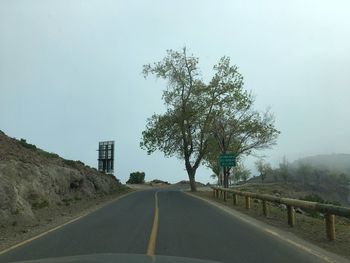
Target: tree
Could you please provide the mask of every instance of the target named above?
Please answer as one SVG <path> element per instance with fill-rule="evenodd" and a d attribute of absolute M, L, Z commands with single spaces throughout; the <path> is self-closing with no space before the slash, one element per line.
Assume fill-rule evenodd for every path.
<path fill-rule="evenodd" d="M 231 168 L 231 172 L 229 176 L 229 180 L 234 182 L 235 183 L 239 183 L 237 182 L 242 181 L 246 182 L 250 176 L 251 174 L 250 170 L 246 168 L 245 167 L 242 163 L 238 163 L 238 165 L 233 168 Z"/>
<path fill-rule="evenodd" d="M 143 172 L 132 172 L 134 173 L 130 173 L 130 175 L 129 180 L 125 183 L 132 184 L 142 184 L 146 181 L 144 181 L 145 177 L 145 173 Z"/>
<path fill-rule="evenodd" d="M 222 178 L 221 173 L 221 168 L 218 162 L 217 161 L 215 165 L 214 163 L 211 167 L 213 174 L 212 173 L 211 178 L 216 179 L 217 179 L 217 184 L 220 185 L 221 185 Z"/>
<path fill-rule="evenodd" d="M 286 183 L 288 181 L 289 177 L 289 164 L 285 156 L 284 155 L 282 163 L 279 164 L 279 171 L 280 175 Z"/>
<path fill-rule="evenodd" d="M 223 178 L 222 169 L 219 163 L 218 157 L 220 153 L 219 149 L 217 147 L 215 148 L 212 146 L 209 145 L 212 143 L 216 143 L 212 140 L 211 139 L 208 143 L 208 148 L 217 150 L 217 152 L 205 155 L 204 158 L 206 166 L 212 170 L 214 178 L 217 178 L 218 185 L 222 186 L 223 184 Z"/>
<path fill-rule="evenodd" d="M 210 167 L 213 165 L 213 161 L 218 159 L 219 155 L 231 152 L 238 158 L 242 155 L 249 155 L 254 151 L 269 148 L 276 144 L 276 140 L 280 132 L 274 126 L 274 116 L 268 109 L 264 112 L 259 112 L 253 109 L 254 100 L 252 94 L 243 89 L 243 77 L 239 74 L 236 66 L 231 66 L 229 58 L 223 57 L 215 67 L 216 73 L 209 85 L 212 87 L 221 87 L 222 90 L 228 91 L 232 94 L 213 109 L 214 115 L 212 126 L 211 135 L 208 145 L 208 153 L 204 158 Z M 229 173 L 228 169 L 224 169 L 224 187 L 228 187 L 228 177 Z"/>
<path fill-rule="evenodd" d="M 141 144 L 142 148 L 147 150 L 149 154 L 156 150 L 160 150 L 167 156 L 175 156 L 185 161 L 185 167 L 189 177 L 192 192 L 196 190 L 195 179 L 196 171 L 207 152 L 208 142 L 211 135 L 212 122 L 215 113 L 214 111 L 220 104 L 231 101 L 232 94 L 231 90 L 221 86 L 205 85 L 201 78 L 198 67 L 198 58 L 186 55 L 186 47 L 180 52 L 168 50 L 167 55 L 163 60 L 152 65 L 149 64 L 144 66 L 143 72 L 146 76 L 152 74 L 159 78 L 166 79 L 168 83 L 168 87 L 163 93 L 163 98 L 167 111 L 163 114 L 154 114 L 147 122 L 146 129 L 142 134 L 143 136 Z M 218 70 L 215 66 L 213 70 Z"/>
<path fill-rule="evenodd" d="M 309 164 L 301 162 L 302 163 L 299 163 L 297 168 L 296 175 L 297 177 L 301 178 L 301 180 L 303 184 L 304 185 L 308 183 L 308 180 L 312 173 L 312 168 Z"/>
<path fill-rule="evenodd" d="M 216 134 L 218 119 L 226 123 L 230 119 L 228 129 L 236 126 L 235 133 L 231 134 L 225 129 L 227 135 L 233 138 L 229 146 L 235 146 L 234 150 L 237 154 L 246 153 L 256 148 L 263 147 L 261 143 L 255 143 L 263 140 L 267 133 L 265 129 L 273 131 L 274 136 L 277 131 L 273 129 L 273 122 L 269 122 L 267 126 L 259 126 L 261 117 L 257 112 L 251 112 L 252 96 L 243 89 L 243 77 L 239 74 L 236 66 L 231 66 L 229 57 L 223 57 L 213 68 L 215 74 L 208 84 L 204 83 L 199 72 L 198 63 L 198 58 L 191 56 L 187 56 L 186 47 L 180 52 L 168 50 L 166 56 L 162 61 L 152 64 L 145 65 L 143 71 L 145 77 L 151 74 L 168 81 L 168 87 L 163 93 L 163 98 L 166 108 L 166 112 L 162 114 L 154 114 L 147 122 L 146 129 L 142 134 L 141 148 L 145 149 L 150 154 L 157 150 L 161 151 L 167 156 L 175 156 L 184 161 L 186 170 L 188 174 L 192 191 L 196 191 L 195 178 L 196 171 L 205 157 L 212 169 L 219 155 L 214 157 L 215 147 L 208 147 L 220 138 Z M 243 122 L 235 110 L 244 111 L 245 108 L 249 112 Z M 225 182 L 228 183 L 226 172 Z M 208 156 L 210 151 L 212 156 Z"/>
<path fill-rule="evenodd" d="M 267 175 L 272 174 L 272 169 L 270 165 L 271 164 L 266 163 L 261 159 L 259 159 L 255 164 L 260 175 L 262 183 L 263 183 Z"/>

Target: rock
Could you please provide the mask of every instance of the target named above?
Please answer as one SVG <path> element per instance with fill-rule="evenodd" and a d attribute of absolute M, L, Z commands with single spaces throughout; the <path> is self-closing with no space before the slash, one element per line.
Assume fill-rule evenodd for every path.
<path fill-rule="evenodd" d="M 287 208 L 288 207 L 284 204 L 279 204 L 278 207 L 283 210 L 286 210 Z"/>
<path fill-rule="evenodd" d="M 297 207 L 295 210 L 295 212 L 300 214 L 304 214 L 304 212 L 301 208 Z"/>
<path fill-rule="evenodd" d="M 63 159 L 54 154 L 48 153 L 37 148 L 27 148 L 17 140 L 0 133 L 0 220 L 1 224 L 7 226 L 17 222 L 19 226 L 29 224 L 31 225 L 40 221 L 40 217 L 36 218 L 37 210 L 60 203 L 64 199 L 72 199 L 77 196 L 87 199 L 91 199 L 100 194 L 107 194 L 112 193 L 121 188 L 121 185 L 115 177 L 103 174 L 80 163 L 76 165 L 74 164 L 78 162 L 71 161 L 74 165 L 66 165 Z"/>

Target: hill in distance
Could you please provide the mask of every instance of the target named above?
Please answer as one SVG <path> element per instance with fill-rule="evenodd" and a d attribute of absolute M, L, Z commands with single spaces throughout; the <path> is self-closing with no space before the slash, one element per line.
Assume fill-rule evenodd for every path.
<path fill-rule="evenodd" d="M 323 155 L 318 155 L 302 158 L 297 160 L 292 163 L 292 166 L 297 166 L 302 163 L 311 165 L 312 166 L 319 169 L 324 170 L 335 171 L 333 172 L 349 174 L 350 176 L 350 154 L 321 154 Z"/>

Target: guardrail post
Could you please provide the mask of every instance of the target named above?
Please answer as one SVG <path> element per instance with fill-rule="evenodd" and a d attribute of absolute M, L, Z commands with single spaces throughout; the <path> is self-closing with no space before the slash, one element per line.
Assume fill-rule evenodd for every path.
<path fill-rule="evenodd" d="M 292 228 L 295 224 L 295 211 L 294 206 L 289 205 L 287 206 L 288 214 L 288 223 Z"/>
<path fill-rule="evenodd" d="M 235 194 L 232 195 L 233 201 L 233 205 L 237 205 L 237 195 Z"/>
<path fill-rule="evenodd" d="M 335 240 L 335 215 L 327 213 L 326 216 L 326 221 L 325 219 L 326 225 L 326 232 L 328 240 L 333 241 Z"/>
<path fill-rule="evenodd" d="M 262 202 L 263 212 L 263 214 L 266 218 L 268 215 L 268 207 L 267 202 L 268 201 L 264 200 Z"/>
<path fill-rule="evenodd" d="M 251 199 L 250 201 L 251 198 L 248 196 L 245 197 L 246 205 L 246 209 L 250 209 L 251 207 L 251 201 L 250 203 Z"/>

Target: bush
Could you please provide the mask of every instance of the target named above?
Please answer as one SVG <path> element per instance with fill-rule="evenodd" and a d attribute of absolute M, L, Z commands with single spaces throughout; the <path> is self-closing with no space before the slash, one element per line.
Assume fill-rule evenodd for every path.
<path fill-rule="evenodd" d="M 65 206 L 70 206 L 72 202 L 73 204 L 74 200 L 71 198 L 64 198 L 66 199 L 62 199 L 62 203 L 63 202 Z"/>
<path fill-rule="evenodd" d="M 164 181 L 157 179 L 155 179 L 151 181 L 151 183 L 160 184 L 165 184 L 169 185 L 170 183 L 168 181 Z"/>
<path fill-rule="evenodd" d="M 26 139 L 21 138 L 19 142 L 22 146 L 28 149 L 36 150 L 37 148 L 35 145 L 27 143 L 26 140 Z"/>
<path fill-rule="evenodd" d="M 58 155 L 54 153 L 52 153 L 39 149 L 39 153 L 44 156 L 48 158 L 59 158 L 59 155 Z"/>
<path fill-rule="evenodd" d="M 36 210 L 46 207 L 50 206 L 49 205 L 48 201 L 46 200 L 41 201 L 43 202 L 36 202 L 32 204 L 32 208 Z"/>
<path fill-rule="evenodd" d="M 338 206 L 342 205 L 338 202 L 334 201 L 328 201 L 323 199 L 323 198 L 316 194 L 309 194 L 311 195 L 307 195 L 304 197 L 299 199 L 301 200 L 315 202 L 323 204 L 330 204 Z M 320 213 L 311 209 L 303 209 L 312 217 L 317 218 L 321 218 L 321 217 Z"/>
<path fill-rule="evenodd" d="M 311 195 L 307 195 L 304 197 L 299 199 L 302 200 L 307 201 L 316 202 L 324 204 L 330 204 L 338 206 L 342 205 L 340 203 L 336 201 L 332 201 L 324 200 L 323 198 L 316 194 L 309 194 Z"/>
<path fill-rule="evenodd" d="M 76 161 L 71 160 L 63 159 L 63 163 L 68 166 L 70 166 L 74 168 L 77 168 L 78 165 Z"/>
<path fill-rule="evenodd" d="M 144 182 L 145 177 L 145 173 L 143 172 L 132 172 L 134 173 L 130 173 L 130 175 L 129 180 L 125 183 L 132 184 L 143 184 Z"/>

